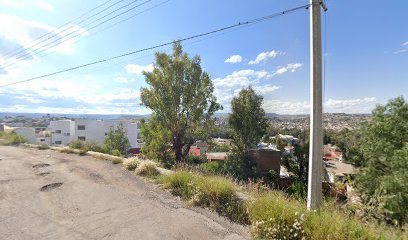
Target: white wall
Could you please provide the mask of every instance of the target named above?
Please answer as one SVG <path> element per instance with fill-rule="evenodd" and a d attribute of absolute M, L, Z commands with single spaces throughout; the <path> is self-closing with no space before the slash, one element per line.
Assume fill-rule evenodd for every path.
<path fill-rule="evenodd" d="M 141 143 L 137 141 L 140 130 L 138 127 L 138 123 L 125 120 L 107 120 L 107 121 L 87 119 L 77 119 L 74 121 L 69 120 L 51 121 L 50 123 L 50 127 L 52 135 L 51 141 L 54 146 L 56 141 L 61 141 L 62 145 L 67 145 L 71 140 L 76 140 L 81 137 L 85 137 L 85 140 L 95 141 L 102 145 L 110 128 L 116 128 L 122 123 L 125 130 L 126 130 L 128 139 L 131 147 L 134 148 L 141 147 Z M 85 130 L 80 130 L 77 126 L 85 126 Z M 61 130 L 61 134 L 56 133 L 55 130 Z M 66 136 L 65 133 L 70 133 L 69 137 Z"/>
<path fill-rule="evenodd" d="M 74 124 L 76 123 L 70 120 L 60 120 L 58 121 L 51 121 L 49 127 L 51 130 L 51 145 L 65 145 L 72 141 L 75 133 L 74 130 Z M 60 143 L 62 144 L 57 144 L 58 141 L 62 142 Z M 61 131 L 61 134 L 56 132 Z"/>
<path fill-rule="evenodd" d="M 14 128 L 13 131 L 17 134 L 24 137 L 27 141 L 28 143 L 35 144 L 36 142 L 35 129 L 31 127 L 17 127 L 19 128 Z"/>

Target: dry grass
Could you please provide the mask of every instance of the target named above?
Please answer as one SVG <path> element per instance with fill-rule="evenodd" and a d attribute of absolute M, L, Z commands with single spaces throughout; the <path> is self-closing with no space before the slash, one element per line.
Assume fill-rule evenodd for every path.
<path fill-rule="evenodd" d="M 129 158 L 131 159 L 126 159 L 123 163 L 123 167 L 128 170 L 130 171 L 134 171 L 138 166 L 140 163 L 140 161 L 136 158 Z"/>
<path fill-rule="evenodd" d="M 135 171 L 136 174 L 142 176 L 152 178 L 157 177 L 159 174 L 160 176 L 160 171 L 156 168 L 158 167 L 156 163 L 151 161 L 145 160 L 146 161 L 142 161 L 138 166 Z"/>

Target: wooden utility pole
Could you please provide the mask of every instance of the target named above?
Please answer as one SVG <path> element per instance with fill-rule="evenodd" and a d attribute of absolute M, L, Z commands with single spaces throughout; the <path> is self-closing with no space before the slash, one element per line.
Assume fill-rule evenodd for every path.
<path fill-rule="evenodd" d="M 322 57 L 321 22 L 321 6 L 325 11 L 327 10 L 322 0 L 310 0 L 310 62 L 311 67 L 310 72 L 310 138 L 309 161 L 308 187 L 307 208 L 310 210 L 316 210 L 320 207 L 322 196 L 322 157 L 323 137 L 322 126 Z"/>

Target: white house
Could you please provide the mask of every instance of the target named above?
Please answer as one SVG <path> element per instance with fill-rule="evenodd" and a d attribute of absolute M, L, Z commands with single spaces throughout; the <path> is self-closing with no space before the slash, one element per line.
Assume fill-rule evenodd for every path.
<path fill-rule="evenodd" d="M 75 122 L 70 120 L 60 120 L 56 121 L 51 121 L 49 127 L 51 130 L 51 145 L 65 145 L 72 141 L 75 131 Z"/>
<path fill-rule="evenodd" d="M 88 140 L 95 141 L 101 144 L 103 143 L 109 130 L 112 128 L 116 129 L 121 123 L 128 134 L 127 135 L 131 148 L 141 148 L 141 142 L 138 137 L 140 131 L 138 127 L 138 123 L 126 120 L 109 120 L 105 121 L 101 120 L 83 119 L 76 119 L 75 121 L 69 120 L 50 121 L 51 137 L 51 145 L 65 145 L 74 140 L 81 140 L 85 141 Z"/>

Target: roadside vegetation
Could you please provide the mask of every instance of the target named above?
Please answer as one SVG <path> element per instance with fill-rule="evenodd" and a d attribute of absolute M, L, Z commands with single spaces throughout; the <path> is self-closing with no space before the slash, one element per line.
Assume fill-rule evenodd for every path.
<path fill-rule="evenodd" d="M 336 203 L 329 201 L 325 202 L 319 213 L 307 211 L 305 202 L 289 196 L 280 191 L 270 189 L 255 183 L 250 188 L 238 185 L 231 179 L 220 176 L 205 175 L 182 170 L 169 175 L 160 175 L 155 182 L 170 190 L 173 195 L 179 196 L 193 206 L 200 206 L 209 208 L 230 219 L 235 222 L 249 224 L 252 236 L 256 239 L 314 239 L 318 240 L 329 239 L 406 239 L 408 234 L 395 227 L 372 223 L 365 223 L 353 216 L 346 210 L 338 207 Z M 245 192 L 246 198 L 239 197 L 239 192 Z"/>
<path fill-rule="evenodd" d="M 26 140 L 21 136 L 14 133 L 6 132 L 0 132 L 0 145 L 14 145 L 26 142 Z"/>

